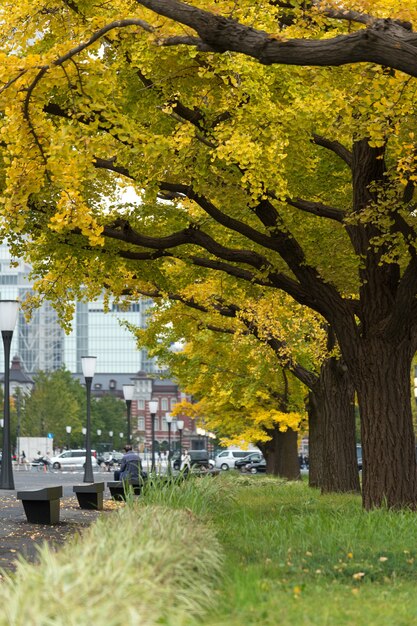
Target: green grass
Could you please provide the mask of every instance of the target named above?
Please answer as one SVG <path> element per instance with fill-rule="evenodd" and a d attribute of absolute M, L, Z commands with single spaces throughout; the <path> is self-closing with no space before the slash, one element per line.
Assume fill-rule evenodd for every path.
<path fill-rule="evenodd" d="M 108 626 L 324 626 L 417 626 L 417 517 L 413 512 L 362 511 L 359 497 L 347 495 L 322 496 L 304 483 L 288 483 L 267 477 L 245 477 L 229 472 L 215 478 L 207 477 L 171 481 L 149 480 L 140 498 L 132 497 L 118 511 L 104 515 L 80 537 L 73 538 L 57 553 L 43 547 L 39 566 L 21 562 L 15 575 L 6 578 L 0 586 L 0 626 L 79 626 L 104 623 Z"/>
<path fill-rule="evenodd" d="M 409 626 L 417 623 L 417 519 L 414 513 L 379 510 L 368 513 L 362 511 L 360 498 L 348 495 L 333 495 L 323 496 L 303 483 L 287 483 L 269 478 L 223 476 L 209 483 L 200 483 L 199 491 L 218 489 L 217 497 L 210 493 L 209 502 L 216 501 L 212 511 L 203 510 L 204 515 L 214 529 L 224 552 L 223 576 L 218 586 L 216 608 L 205 615 L 201 622 L 206 626 L 295 625 Z M 191 499 L 185 506 L 193 507 Z M 193 617 L 188 623 L 198 623 Z"/>

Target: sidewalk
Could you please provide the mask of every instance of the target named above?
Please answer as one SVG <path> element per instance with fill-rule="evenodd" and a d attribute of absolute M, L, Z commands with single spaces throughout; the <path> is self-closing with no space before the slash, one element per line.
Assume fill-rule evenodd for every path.
<path fill-rule="evenodd" d="M 114 508 L 112 500 L 105 501 L 104 511 L 84 510 L 79 508 L 78 502 L 75 496 L 69 496 L 61 498 L 60 523 L 55 525 L 41 525 L 27 522 L 21 501 L 17 501 L 15 492 L 0 491 L 0 569 L 12 572 L 15 568 L 17 559 L 21 555 L 31 562 L 36 562 L 38 547 L 46 541 L 49 545 L 58 547 L 64 543 L 66 539 L 76 533 L 81 532 L 97 519 L 101 515 L 109 513 Z"/>

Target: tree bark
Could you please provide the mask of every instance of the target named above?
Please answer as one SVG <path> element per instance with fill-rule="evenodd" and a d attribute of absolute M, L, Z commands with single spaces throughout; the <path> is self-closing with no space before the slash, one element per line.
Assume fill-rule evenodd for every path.
<path fill-rule="evenodd" d="M 300 476 L 300 470 L 298 456 L 298 433 L 289 428 L 284 432 L 280 431 L 277 425 L 274 429 L 268 430 L 268 434 L 272 437 L 269 441 L 258 444 L 265 457 L 267 465 L 267 473 L 275 475 L 288 480 L 299 480 Z"/>
<path fill-rule="evenodd" d="M 400 345 L 383 340 L 372 339 L 364 342 L 355 369 L 355 382 L 361 415 L 361 430 L 363 461 L 363 481 L 362 488 L 364 509 L 369 509 L 386 504 L 390 508 L 416 508 L 417 496 L 417 474 L 415 444 L 410 397 L 410 375 L 412 352 L 408 336 Z"/>
<path fill-rule="evenodd" d="M 323 493 L 330 492 L 360 492 L 360 486 L 356 452 L 356 434 L 354 406 L 354 389 L 351 377 L 344 362 L 333 357 L 326 360 L 321 367 L 319 379 L 314 388 L 310 393 L 316 414 L 313 418 L 316 422 L 313 426 L 313 475 L 314 486 L 320 487 Z M 314 451 L 314 445 L 319 447 L 318 451 Z M 316 460 L 319 455 L 320 459 Z"/>
<path fill-rule="evenodd" d="M 308 404 L 307 408 L 308 414 L 309 463 L 309 486 L 315 488 L 321 488 L 322 483 L 323 463 L 323 438 L 322 427 L 324 422 L 320 417 L 320 397 L 310 389 L 308 397 Z"/>

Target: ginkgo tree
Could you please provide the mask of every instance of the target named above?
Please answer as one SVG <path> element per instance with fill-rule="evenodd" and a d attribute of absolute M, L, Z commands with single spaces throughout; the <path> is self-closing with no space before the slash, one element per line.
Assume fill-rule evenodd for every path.
<path fill-rule="evenodd" d="M 396 2 L 343 2 L 295 3 L 291 6 L 245 0 L 221 3 L 197 0 L 187 6 L 173 0 L 103 4 L 27 1 L 8 6 L 1 19 L 2 59 L 0 78 L 4 234 L 11 237 L 16 252 L 25 252 L 35 265 L 43 290 L 60 302 L 75 296 L 97 294 L 105 286 L 110 293 L 135 292 L 135 283 L 157 274 L 166 275 L 172 262 L 219 271 L 263 287 L 282 290 L 323 316 L 335 334 L 357 393 L 361 416 L 364 506 L 416 507 L 417 475 L 410 402 L 409 371 L 417 340 L 417 268 L 414 193 L 416 175 L 415 86 L 411 69 L 414 46 L 415 9 L 408 12 L 410 23 L 404 24 L 404 9 Z M 257 63 L 242 44 L 261 30 L 265 49 L 288 50 L 315 49 L 314 65 L 321 49 L 334 46 L 335 55 L 352 44 L 365 50 L 360 58 L 348 51 L 334 60 L 335 67 L 326 67 L 327 55 L 321 58 L 322 68 Z M 165 8 L 179 8 L 183 15 L 221 16 L 207 49 L 184 45 L 184 29 Z M 222 34 L 235 30 L 242 45 L 242 55 L 222 42 Z M 142 198 L 129 203 L 120 198 L 120 187 L 130 184 Z M 398 61 L 381 65 L 356 62 L 394 58 Z M 372 56 L 376 46 L 384 57 Z M 385 39 L 378 36 L 385 23 Z M 164 16 L 150 12 L 155 6 Z M 204 27 L 197 27 L 202 40 Z"/>
<path fill-rule="evenodd" d="M 300 477 L 297 439 L 299 431 L 305 427 L 304 390 L 294 377 L 278 366 L 275 356 L 269 348 L 261 345 L 234 320 L 227 323 L 214 314 L 210 316 L 210 323 L 205 323 L 180 302 L 169 306 L 164 303 L 153 314 L 153 318 L 145 330 L 135 329 L 141 345 L 146 345 L 151 354 L 168 367 L 170 372 L 197 402 L 191 405 L 183 404 L 176 406 L 177 410 L 188 414 L 210 430 L 214 430 L 223 443 L 236 446 L 243 442 L 257 444 L 262 450 L 267 461 L 267 471 L 293 480 Z M 182 351 L 171 350 L 172 342 L 185 341 Z"/>
<path fill-rule="evenodd" d="M 309 451 L 310 462 L 309 484 L 326 492 L 360 491 L 356 454 L 356 430 L 354 406 L 354 389 L 334 342 L 331 331 L 321 318 L 308 309 L 300 306 L 282 292 L 270 291 L 265 293 L 254 287 L 249 288 L 233 279 L 216 279 L 212 276 L 203 280 L 201 273 L 196 283 L 189 275 L 190 285 L 183 284 L 186 272 L 177 273 L 171 272 L 171 289 L 160 291 L 158 287 L 143 289 L 141 293 L 159 303 L 152 317 L 152 322 L 146 330 L 131 328 L 138 338 L 140 346 L 151 348 L 160 360 L 166 360 L 183 387 L 193 382 L 192 374 L 185 378 L 182 364 L 170 351 L 171 343 L 181 338 L 192 342 L 192 353 L 199 353 L 197 335 L 200 329 L 226 335 L 221 344 L 227 346 L 227 337 L 248 335 L 265 349 L 272 351 L 274 367 L 291 374 L 309 389 L 308 409 Z M 288 428 L 283 437 L 278 430 L 268 433 L 272 440 L 267 456 L 278 456 L 282 446 L 274 447 L 274 434 L 282 440 L 288 439 L 288 450 L 283 456 L 289 460 L 292 442 Z M 236 355 L 235 341 L 228 343 L 232 354 Z M 198 396 L 205 398 L 205 388 L 201 384 Z M 211 377 L 205 379 L 206 388 L 210 388 Z M 199 378 L 199 368 L 191 370 Z M 270 462 L 278 467 L 279 459 Z M 295 445 L 292 454 L 297 455 Z"/>

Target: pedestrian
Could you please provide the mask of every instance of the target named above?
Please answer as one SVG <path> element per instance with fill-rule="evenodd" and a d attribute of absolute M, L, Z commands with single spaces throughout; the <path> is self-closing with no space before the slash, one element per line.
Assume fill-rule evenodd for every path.
<path fill-rule="evenodd" d="M 188 450 L 185 450 L 184 454 L 183 455 L 181 463 L 180 470 L 184 472 L 184 473 L 188 473 L 191 469 L 191 457 Z"/>
<path fill-rule="evenodd" d="M 140 475 L 144 478 L 144 472 L 142 472 L 142 467 L 141 460 L 138 454 L 134 452 L 130 444 L 125 444 L 124 449 L 125 453 L 121 461 L 120 468 L 114 472 L 114 480 L 138 480 Z"/>

